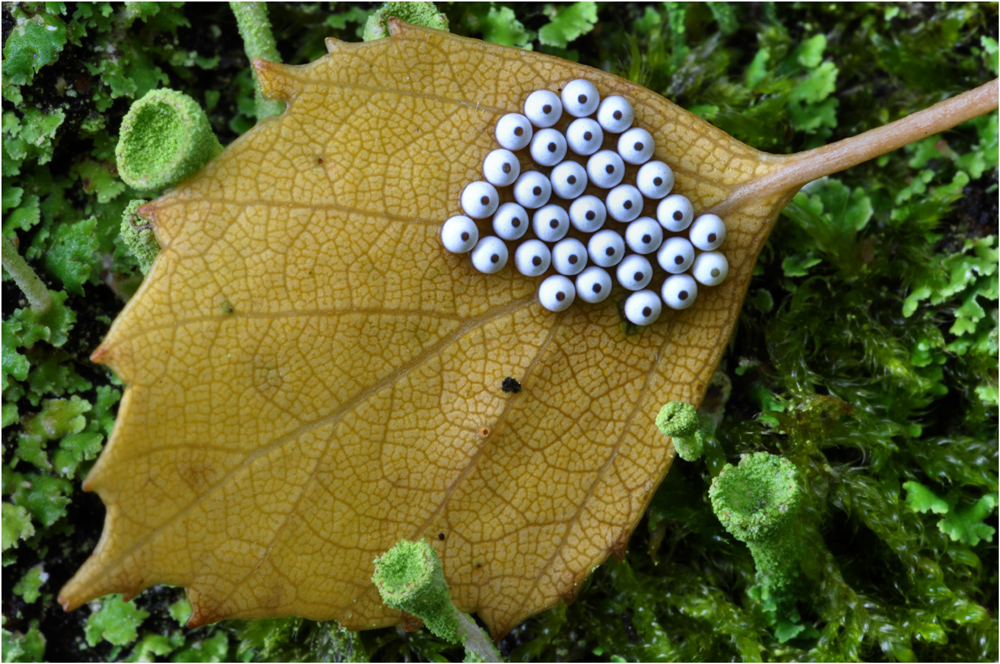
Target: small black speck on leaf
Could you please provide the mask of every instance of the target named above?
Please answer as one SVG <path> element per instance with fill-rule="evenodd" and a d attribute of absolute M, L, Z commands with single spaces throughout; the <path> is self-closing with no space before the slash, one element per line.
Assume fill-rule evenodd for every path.
<path fill-rule="evenodd" d="M 521 390 L 521 386 L 520 382 L 513 378 L 509 376 L 503 379 L 501 388 L 504 393 L 519 393 Z"/>

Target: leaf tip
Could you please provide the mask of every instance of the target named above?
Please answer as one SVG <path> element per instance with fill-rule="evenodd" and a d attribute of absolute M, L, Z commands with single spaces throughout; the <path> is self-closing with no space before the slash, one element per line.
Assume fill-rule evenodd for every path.
<path fill-rule="evenodd" d="M 291 75 L 291 67 L 259 58 L 253 58 L 251 63 L 256 74 L 262 96 L 269 101 L 282 101 L 288 103 L 293 99 L 296 91 L 296 81 Z"/>
<path fill-rule="evenodd" d="M 325 46 L 328 54 L 340 49 L 344 45 L 344 41 L 331 37 L 327 37 L 324 41 Z"/>
<path fill-rule="evenodd" d="M 619 563 L 623 561 L 625 557 L 630 537 L 630 533 L 625 529 L 618 537 L 615 542 L 611 545 L 610 552 L 611 556 Z"/>
<path fill-rule="evenodd" d="M 397 17 L 388 17 L 387 22 L 390 35 L 394 38 L 400 38 L 405 37 L 407 33 L 412 31 L 417 27 L 410 24 Z"/>

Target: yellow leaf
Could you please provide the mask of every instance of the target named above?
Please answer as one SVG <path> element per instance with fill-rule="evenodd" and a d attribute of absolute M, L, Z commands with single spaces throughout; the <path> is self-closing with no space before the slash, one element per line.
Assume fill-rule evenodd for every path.
<path fill-rule="evenodd" d="M 363 44 L 328 43 L 330 55 L 300 68 L 255 61 L 264 95 L 288 102 L 286 113 L 263 121 L 197 175 L 139 211 L 152 223 L 163 249 L 146 279 L 93 357 L 111 366 L 127 385 L 113 436 L 84 485 L 99 493 L 109 512 L 98 549 L 60 593 L 66 609 L 115 591 L 130 596 L 155 583 L 187 587 L 195 626 L 221 619 L 297 615 L 360 629 L 400 623 L 401 613 L 385 608 L 371 579 L 374 558 L 402 539 L 428 538 L 438 551 L 458 609 L 478 612 L 498 638 L 527 616 L 574 596 L 583 580 L 610 554 L 623 555 L 628 538 L 674 458 L 673 446 L 655 429 L 654 418 L 665 401 L 699 403 L 736 322 L 754 264 L 776 216 L 804 181 L 851 165 L 833 149 L 830 163 L 759 153 L 652 92 L 605 73 L 547 56 L 465 39 L 392 21 L 393 37 Z M 652 326 L 634 329 L 619 316 L 623 292 L 598 305 L 575 304 L 561 315 L 546 311 L 536 301 L 537 282 L 508 269 L 487 277 L 441 247 L 437 232 L 495 144 L 491 128 L 504 113 L 518 111 L 527 93 L 582 77 L 633 102 L 637 125 L 653 132 L 658 158 L 674 168 L 677 191 L 725 217 L 730 278 L 683 312 L 668 311 Z M 501 391 L 507 375 L 522 382 L 519 394 Z"/>

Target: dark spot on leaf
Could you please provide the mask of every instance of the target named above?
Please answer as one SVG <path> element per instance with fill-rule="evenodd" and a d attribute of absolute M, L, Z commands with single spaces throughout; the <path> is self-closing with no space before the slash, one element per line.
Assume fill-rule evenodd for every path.
<path fill-rule="evenodd" d="M 504 393 L 519 393 L 521 390 L 521 386 L 520 382 L 509 376 L 504 378 L 502 382 L 501 388 Z"/>

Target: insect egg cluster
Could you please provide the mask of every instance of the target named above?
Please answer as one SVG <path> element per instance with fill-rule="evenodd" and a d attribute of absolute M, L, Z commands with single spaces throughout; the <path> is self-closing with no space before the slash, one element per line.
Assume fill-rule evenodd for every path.
<path fill-rule="evenodd" d="M 664 306 L 678 310 L 689 308 L 697 298 L 699 287 L 717 286 L 728 276 L 728 261 L 720 249 L 727 231 L 722 219 L 712 214 L 697 215 L 689 198 L 673 192 L 674 174 L 667 164 L 652 159 L 655 140 L 647 130 L 635 126 L 632 103 L 620 96 L 601 97 L 593 83 L 580 79 L 568 83 L 559 94 L 545 89 L 532 92 L 524 101 L 523 113 L 507 113 L 496 123 L 495 136 L 499 147 L 488 154 L 482 164 L 483 180 L 469 183 L 460 194 L 461 214 L 450 217 L 441 228 L 441 240 L 447 251 L 469 254 L 474 268 L 486 274 L 498 273 L 511 261 L 518 272 L 529 277 L 544 277 L 537 292 L 540 303 L 551 311 L 563 311 L 577 299 L 596 304 L 607 299 L 616 283 L 631 293 L 624 302 L 624 315 L 635 325 L 649 325 L 658 319 Z"/>

